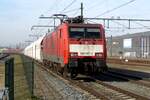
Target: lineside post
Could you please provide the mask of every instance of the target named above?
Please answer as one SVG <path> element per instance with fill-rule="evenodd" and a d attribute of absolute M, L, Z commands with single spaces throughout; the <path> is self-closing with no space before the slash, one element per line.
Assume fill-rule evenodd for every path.
<path fill-rule="evenodd" d="M 81 20 L 83 23 L 83 3 L 81 3 Z"/>
<path fill-rule="evenodd" d="M 34 61 L 32 61 L 32 85 L 31 83 L 32 87 L 32 88 L 31 92 L 33 98 L 34 96 Z"/>
<path fill-rule="evenodd" d="M 14 58 L 11 58 L 5 61 L 5 87 L 8 88 L 9 98 L 9 100 L 14 100 Z"/>

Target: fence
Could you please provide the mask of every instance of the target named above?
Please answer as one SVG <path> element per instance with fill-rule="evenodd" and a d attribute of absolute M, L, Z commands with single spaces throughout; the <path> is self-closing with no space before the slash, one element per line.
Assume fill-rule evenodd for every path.
<path fill-rule="evenodd" d="M 41 65 L 37 63 L 32 59 L 26 56 L 22 55 L 11 55 L 11 57 L 7 57 L 9 58 L 5 59 L 4 64 L 5 68 L 3 72 L 5 72 L 5 87 L 6 89 L 2 92 L 4 98 L 1 100 L 5 100 L 5 97 L 7 97 L 7 100 L 49 100 L 50 97 L 51 99 L 55 96 L 52 96 L 53 92 L 54 92 L 48 81 L 47 82 L 46 78 L 45 78 L 47 74 L 43 74 L 44 72 L 42 68 L 41 70 Z M 55 97 L 58 98 L 59 96 Z M 55 93 L 57 93 L 56 91 Z"/>
<path fill-rule="evenodd" d="M 12 55 L 12 57 L 8 57 L 8 58 L 4 60 L 5 64 L 4 70 L 3 71 L 5 70 L 4 76 L 2 77 L 5 77 L 5 88 L 1 94 L 2 94 L 2 98 L 0 99 L 4 100 L 2 99 L 7 100 L 4 98 L 9 97 L 9 100 L 30 100 L 35 99 L 34 96 L 34 91 L 33 93 L 34 89 L 34 61 L 29 59 L 28 57 L 21 55 Z M 8 89 L 8 93 L 7 91 Z"/>
<path fill-rule="evenodd" d="M 5 64 L 3 60 L 4 58 L 8 56 L 9 55 L 3 54 L 0 53 L 0 100 L 4 100 L 8 99 L 8 90 L 9 89 L 5 88 Z"/>
<path fill-rule="evenodd" d="M 9 94 L 7 95 L 9 95 L 9 99 L 12 100 L 14 100 L 14 58 L 9 58 L 9 59 L 5 61 L 5 87 L 9 88 L 8 89 Z"/>

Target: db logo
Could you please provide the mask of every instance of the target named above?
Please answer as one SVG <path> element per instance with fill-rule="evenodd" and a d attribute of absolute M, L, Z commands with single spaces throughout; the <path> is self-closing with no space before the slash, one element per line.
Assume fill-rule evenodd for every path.
<path fill-rule="evenodd" d="M 85 41 L 85 44 L 88 44 L 88 41 Z"/>

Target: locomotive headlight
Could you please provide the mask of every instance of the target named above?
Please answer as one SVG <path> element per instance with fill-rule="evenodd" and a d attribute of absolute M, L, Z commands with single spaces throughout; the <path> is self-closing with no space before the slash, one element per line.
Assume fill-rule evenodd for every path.
<path fill-rule="evenodd" d="M 95 53 L 95 56 L 100 57 L 104 56 L 103 55 L 102 53 Z"/>
<path fill-rule="evenodd" d="M 74 57 L 72 56 L 78 56 L 78 53 L 74 52 L 71 52 L 73 53 L 70 53 L 70 56 Z"/>

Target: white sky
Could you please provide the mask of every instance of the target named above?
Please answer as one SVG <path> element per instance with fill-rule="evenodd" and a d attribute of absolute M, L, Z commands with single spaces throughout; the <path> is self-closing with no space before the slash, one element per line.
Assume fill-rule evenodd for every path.
<path fill-rule="evenodd" d="M 31 40 L 31 38 L 29 38 L 29 34 L 34 33 L 41 34 L 45 34 L 43 33 L 39 33 L 43 31 L 36 30 L 38 31 L 32 31 L 30 30 L 32 25 L 36 25 L 42 23 L 49 24 L 49 22 L 42 21 L 38 19 L 39 16 L 43 14 L 45 16 L 51 16 L 52 14 L 59 13 L 69 4 L 74 0 L 0 0 L 0 46 L 7 46 L 17 44 L 21 42 L 22 43 L 27 40 Z M 150 5 L 149 7 L 150 1 L 148 0 L 135 0 L 135 1 L 128 5 L 120 8 L 104 15 L 100 16 L 101 17 L 105 17 L 109 18 L 113 16 L 116 18 L 120 15 L 120 18 L 135 18 L 150 19 Z M 87 17 L 94 17 L 102 13 L 120 5 L 126 2 L 130 1 L 131 0 L 76 0 L 76 2 L 74 3 L 67 9 L 63 12 L 73 9 L 80 8 L 80 5 L 81 1 L 83 2 L 84 6 L 84 16 Z M 68 13 L 64 13 L 70 16 L 76 16 L 80 14 L 79 10 L 75 10 L 75 11 Z M 120 31 L 120 34 L 117 32 L 118 35 L 122 34 Z M 108 32 L 108 34 L 112 34 L 110 33 Z"/>

